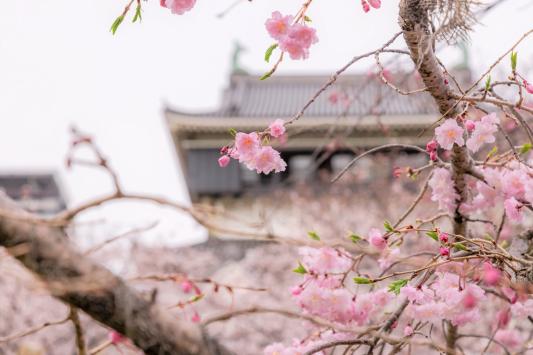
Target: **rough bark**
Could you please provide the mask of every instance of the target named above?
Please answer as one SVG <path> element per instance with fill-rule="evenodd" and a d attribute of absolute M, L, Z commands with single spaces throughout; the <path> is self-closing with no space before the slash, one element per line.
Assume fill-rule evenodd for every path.
<path fill-rule="evenodd" d="M 18 218 L 0 217 L 0 246 L 4 246 L 27 268 L 35 273 L 46 283 L 52 295 L 69 304 L 82 310 L 96 320 L 125 335 L 148 355 L 178 355 L 199 354 L 203 355 L 230 354 L 227 350 L 204 336 L 202 329 L 195 325 L 173 318 L 163 309 L 131 288 L 121 279 L 105 268 L 85 257 L 75 250 L 64 233 L 60 229 Z M 8 210 L 10 215 L 15 214 L 32 218 L 29 214 L 23 212 L 0 191 L 0 209 Z"/>
<path fill-rule="evenodd" d="M 434 50 L 434 37 L 428 13 L 422 5 L 423 0 L 401 0 L 399 12 L 399 23 L 403 31 L 404 38 L 411 54 L 412 59 L 424 83 L 439 109 L 440 114 L 446 118 L 456 118 L 462 111 L 462 105 L 457 103 L 453 96 L 453 92 L 446 82 L 443 71 L 438 62 Z M 459 211 L 460 203 L 466 200 L 467 194 L 465 176 L 471 165 L 471 159 L 465 147 L 454 145 L 451 158 L 453 180 L 455 189 L 460 197 L 454 216 L 453 230 L 455 234 L 467 235 L 466 221 Z M 447 346 L 451 349 L 455 349 L 456 335 L 456 330 L 451 324 L 448 328 Z"/>

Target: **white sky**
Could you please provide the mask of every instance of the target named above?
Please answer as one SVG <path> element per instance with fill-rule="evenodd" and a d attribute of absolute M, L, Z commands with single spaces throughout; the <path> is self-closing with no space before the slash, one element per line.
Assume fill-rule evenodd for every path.
<path fill-rule="evenodd" d="M 72 124 L 93 135 L 116 169 L 127 191 L 162 195 L 187 203 L 186 192 L 162 114 L 165 103 L 184 109 L 203 110 L 215 107 L 228 78 L 233 41 L 238 40 L 247 50 L 242 57 L 244 67 L 261 74 L 270 68 L 262 59 L 264 50 L 272 43 L 262 25 L 272 11 L 277 9 L 284 13 L 295 13 L 302 1 L 292 0 L 256 0 L 243 3 L 221 20 L 215 16 L 234 0 L 199 0 L 193 11 L 183 16 L 172 15 L 155 0 L 144 3 L 143 24 L 123 23 L 115 37 L 108 30 L 115 17 L 120 14 L 126 1 L 116 0 L 2 0 L 0 19 L 0 169 L 4 172 L 44 170 L 57 171 L 71 206 L 109 191 L 112 185 L 103 173 L 85 168 L 66 171 L 63 163 L 69 140 L 68 127 Z M 383 9 L 366 14 L 362 12 L 359 0 L 315 0 L 308 13 L 317 29 L 320 42 L 312 48 L 309 61 L 283 62 L 280 72 L 329 73 L 341 66 L 352 56 L 376 48 L 398 31 L 396 16 L 398 0 L 383 0 Z M 510 0 L 485 18 L 472 37 L 472 59 L 475 71 L 482 71 L 524 32 L 531 28 L 531 0 Z M 200 238 L 206 234 L 189 219 L 173 211 L 135 203 L 119 203 L 90 214 L 89 219 L 104 218 L 118 228 L 147 225 L 152 221 L 162 220 L 156 229 L 146 235 L 146 240 L 176 244 Z M 532 64 L 533 42 L 533 38 L 521 45 L 520 60 Z M 443 54 L 450 64 L 457 60 L 457 52 L 451 49 Z M 367 62 L 358 70 L 366 70 L 371 63 Z"/>

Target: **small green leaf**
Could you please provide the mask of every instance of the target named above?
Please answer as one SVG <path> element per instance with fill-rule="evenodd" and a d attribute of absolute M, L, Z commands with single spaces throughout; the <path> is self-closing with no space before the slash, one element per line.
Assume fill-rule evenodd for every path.
<path fill-rule="evenodd" d="M 142 16 L 141 12 L 142 8 L 141 9 L 140 1 L 137 5 L 134 16 L 132 22 L 133 23 L 135 23 L 138 19 L 140 23 L 142 20 Z"/>
<path fill-rule="evenodd" d="M 274 71 L 272 70 L 268 72 L 261 77 L 260 76 L 260 80 L 265 80 L 270 77 L 273 73 Z"/>
<path fill-rule="evenodd" d="M 407 279 L 399 279 L 401 280 L 397 280 L 391 283 L 388 288 L 388 291 L 397 294 L 395 295 L 399 295 L 401 288 L 407 285 L 408 281 Z"/>
<path fill-rule="evenodd" d="M 516 71 L 517 63 L 517 52 L 513 52 L 515 51 L 511 52 L 511 63 L 512 71 L 514 72 Z"/>
<path fill-rule="evenodd" d="M 458 242 L 453 244 L 454 249 L 462 251 L 466 251 L 468 250 L 464 244 Z"/>
<path fill-rule="evenodd" d="M 312 21 L 306 14 L 304 17 L 304 21 L 307 22 L 312 22 Z"/>
<path fill-rule="evenodd" d="M 319 241 L 320 239 L 319 235 L 315 232 L 313 231 L 309 231 L 308 234 L 309 237 L 314 240 Z"/>
<path fill-rule="evenodd" d="M 528 152 L 532 149 L 533 145 L 530 143 L 526 143 L 522 145 L 520 149 L 520 154 L 524 154 Z"/>
<path fill-rule="evenodd" d="M 356 243 L 363 239 L 358 235 L 354 233 L 351 233 L 349 236 L 349 237 L 353 243 Z"/>
<path fill-rule="evenodd" d="M 384 224 L 384 228 L 389 232 L 393 232 L 394 230 L 394 229 L 389 221 L 385 221 Z"/>
<path fill-rule="evenodd" d="M 485 89 L 487 92 L 490 88 L 491 84 L 491 75 L 488 75 L 485 83 Z"/>
<path fill-rule="evenodd" d="M 273 44 L 267 49 L 265 53 L 264 58 L 266 62 L 269 62 L 271 56 L 273 52 L 278 46 L 278 44 L 276 43 L 274 44 Z"/>
<path fill-rule="evenodd" d="M 113 35 L 115 34 L 118 28 L 123 21 L 124 19 L 124 15 L 120 15 L 122 16 L 117 17 L 113 23 L 110 29 Z"/>
<path fill-rule="evenodd" d="M 435 240 L 436 241 L 438 241 L 438 233 L 435 231 L 430 231 L 426 233 L 427 236 Z"/>
<path fill-rule="evenodd" d="M 229 131 L 230 135 L 233 137 L 235 137 L 237 133 L 237 132 L 234 128 L 230 128 Z"/>
<path fill-rule="evenodd" d="M 204 297 L 203 294 L 198 294 L 200 295 L 196 295 L 189 300 L 190 303 L 192 303 L 196 302 L 200 300 Z"/>
<path fill-rule="evenodd" d="M 303 265 L 299 262 L 298 265 L 299 266 L 292 271 L 299 274 L 303 274 L 302 275 L 307 273 L 307 271 Z"/>
<path fill-rule="evenodd" d="M 498 149 L 495 145 L 487 155 L 487 159 L 488 159 L 493 156 L 498 152 Z"/>
<path fill-rule="evenodd" d="M 373 282 L 373 281 L 367 278 L 363 277 L 354 277 L 353 280 L 356 284 L 372 284 Z"/>

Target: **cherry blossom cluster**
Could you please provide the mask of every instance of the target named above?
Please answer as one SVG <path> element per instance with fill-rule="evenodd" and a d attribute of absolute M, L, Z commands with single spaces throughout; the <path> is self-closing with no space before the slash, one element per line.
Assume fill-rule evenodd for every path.
<path fill-rule="evenodd" d="M 304 247 L 300 249 L 301 267 L 305 272 L 303 282 L 292 289 L 292 295 L 303 311 L 335 323 L 364 325 L 373 316 L 382 311 L 392 298 L 392 295 L 385 290 L 379 290 L 362 294 L 354 294 L 342 284 L 352 269 L 353 262 L 348 253 L 342 249 L 336 249 L 325 247 L 320 249 Z"/>
<path fill-rule="evenodd" d="M 479 121 L 467 120 L 464 122 L 464 126 L 469 134 L 469 137 L 466 141 L 466 145 L 468 149 L 475 153 L 480 149 L 482 145 L 496 142 L 494 134 L 498 131 L 499 120 L 495 112 L 482 117 Z M 436 140 L 439 146 L 446 150 L 451 150 L 454 144 L 461 146 L 465 145 L 464 134 L 465 136 L 465 129 L 458 124 L 457 120 L 453 119 L 446 119 L 440 126 L 435 129 Z"/>
<path fill-rule="evenodd" d="M 400 295 L 406 297 L 410 302 L 405 314 L 415 320 L 431 322 L 435 324 L 439 323 L 444 319 L 451 321 L 451 323 L 457 326 L 464 325 L 470 322 L 475 322 L 481 319 L 479 305 L 486 300 L 485 291 L 480 287 L 474 283 L 465 281 L 460 279 L 459 275 L 453 273 L 445 272 L 438 275 L 437 280 L 429 286 L 423 286 L 419 288 L 408 285 L 401 289 Z"/>
<path fill-rule="evenodd" d="M 235 140 L 233 146 L 226 146 L 221 149 L 222 156 L 219 158 L 218 162 L 221 167 L 226 167 L 230 162 L 230 158 L 234 158 L 251 170 L 255 170 L 258 173 L 268 174 L 273 171 L 277 173 L 285 170 L 287 165 L 285 161 L 281 158 L 279 151 L 275 150 L 272 146 L 263 144 L 264 142 L 268 142 L 269 137 L 276 138 L 281 138 L 285 132 L 285 121 L 278 119 L 271 123 L 267 132 L 263 133 L 253 132 L 249 133 L 237 132 L 235 135 Z"/>
<path fill-rule="evenodd" d="M 272 38 L 276 40 L 279 47 L 282 51 L 288 53 L 292 59 L 308 59 L 310 46 L 318 41 L 318 37 L 316 35 L 316 30 L 304 23 L 294 23 L 294 17 L 290 15 L 284 16 L 278 11 L 274 11 L 269 19 L 265 23 L 265 27 Z"/>

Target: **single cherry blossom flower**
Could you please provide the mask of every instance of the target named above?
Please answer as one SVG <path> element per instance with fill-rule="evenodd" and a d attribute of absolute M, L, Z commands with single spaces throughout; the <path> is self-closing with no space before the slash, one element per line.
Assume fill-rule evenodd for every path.
<path fill-rule="evenodd" d="M 456 119 L 447 119 L 440 126 L 435 129 L 436 139 L 438 143 L 442 148 L 450 151 L 455 143 L 459 146 L 464 146 L 464 139 L 463 137 L 464 129 L 458 125 Z"/>
<path fill-rule="evenodd" d="M 284 125 L 285 121 L 281 119 L 276 119 L 276 120 L 272 122 L 269 126 L 269 131 L 271 136 L 275 138 L 277 138 L 281 136 L 285 133 L 286 130 Z"/>

